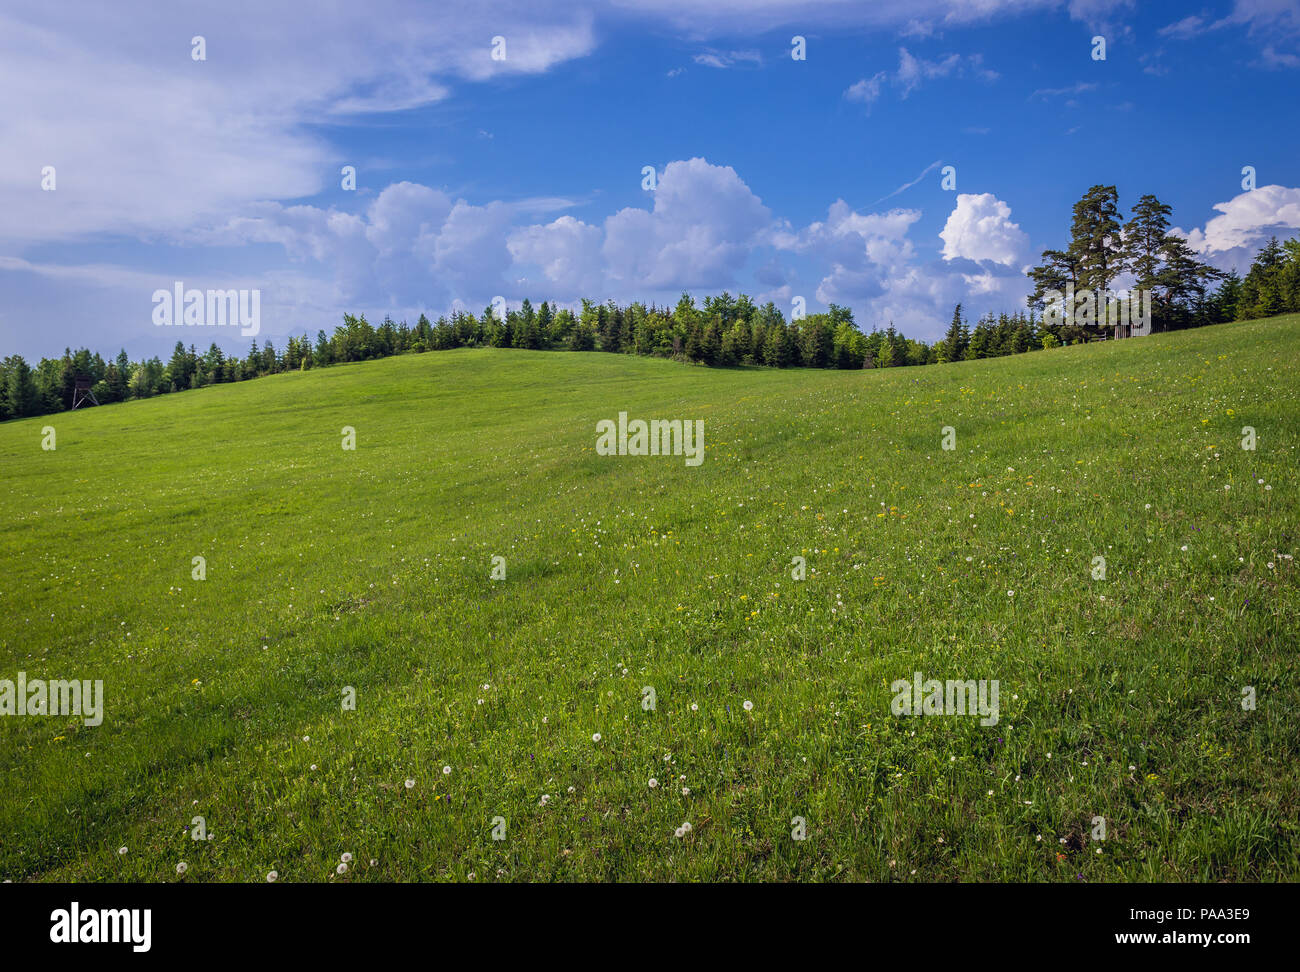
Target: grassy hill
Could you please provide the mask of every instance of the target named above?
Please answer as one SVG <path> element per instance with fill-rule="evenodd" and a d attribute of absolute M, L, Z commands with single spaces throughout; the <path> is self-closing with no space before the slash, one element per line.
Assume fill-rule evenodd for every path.
<path fill-rule="evenodd" d="M 631 356 L 484 350 L 432 353 L 284 376 L 0 425 L 0 677 L 103 679 L 103 725 L 50 716 L 0 717 L 0 880 L 127 880 L 189 880 L 466 880 L 1298 880 L 1300 795 L 1296 662 L 1300 316 L 955 365 L 865 372 L 710 370 Z M 703 419 L 707 458 L 597 456 L 595 424 L 623 410 L 633 418 Z M 891 682 L 923 678 L 999 680 L 1000 718 L 893 716 Z M 211 840 L 190 840 L 194 817 L 203 816 Z M 1241 448 L 1243 425 L 1257 430 L 1257 450 Z M 56 427 L 57 449 L 40 448 L 45 425 Z M 343 426 L 355 428 L 356 451 L 341 448 Z M 506 579 L 492 580 L 493 556 L 505 558 Z M 941 449 L 943 427 L 955 429 L 956 450 Z M 206 580 L 192 579 L 194 557 L 206 558 Z M 794 557 L 806 558 L 806 580 L 791 577 Z"/>

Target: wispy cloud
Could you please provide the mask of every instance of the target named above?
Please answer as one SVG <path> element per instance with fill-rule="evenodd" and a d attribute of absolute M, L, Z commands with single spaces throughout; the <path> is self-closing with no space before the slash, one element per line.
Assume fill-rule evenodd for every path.
<path fill-rule="evenodd" d="M 308 198 L 335 184 L 342 154 L 316 123 L 355 124 L 358 115 L 407 110 L 444 101 L 455 88 L 509 74 L 534 76 L 589 53 L 597 46 L 591 13 L 519 11 L 504 62 L 492 59 L 490 40 L 499 28 L 499 15 L 470 5 L 452 12 L 432 9 L 415 18 L 403 0 L 373 0 L 365 5 L 328 4 L 301 18 L 278 3 L 253 4 L 218 34 L 227 10 L 220 0 L 202 0 L 191 5 L 120 11 L 133 22 L 105 43 L 103 7 L 87 0 L 70 0 L 59 16 L 34 4 L 6 3 L 0 13 L 0 144 L 7 146 L 6 172 L 36 172 L 55 164 L 59 175 L 58 196 L 29 191 L 30 180 L 0 178 L 0 248 L 112 233 L 140 238 L 183 237 L 191 228 L 263 200 Z M 189 39 L 211 22 L 205 60 L 192 60 Z"/>
<path fill-rule="evenodd" d="M 1036 98 L 1045 100 L 1057 97 L 1071 97 L 1096 90 L 1100 86 L 1094 82 L 1078 82 L 1073 85 L 1062 87 L 1037 89 L 1030 96 L 1031 100 Z"/>
<path fill-rule="evenodd" d="M 902 97 L 906 98 L 922 81 L 946 77 L 954 73 L 962 63 L 962 55 L 951 54 L 937 61 L 928 61 L 922 58 L 916 58 L 905 48 L 899 48 L 899 67 L 894 79 L 902 88 Z"/>
<path fill-rule="evenodd" d="M 1248 35 L 1254 40 L 1263 42 L 1259 64 L 1268 68 L 1300 68 L 1300 6 L 1291 0 L 1235 0 L 1232 13 L 1210 25 L 1210 29 L 1235 26 L 1244 26 Z"/>
<path fill-rule="evenodd" d="M 879 98 L 888 75 L 884 72 L 880 72 L 868 79 L 864 78 L 852 85 L 844 92 L 843 97 L 847 100 L 871 105 Z"/>
<path fill-rule="evenodd" d="M 938 167 L 942 164 L 941 160 L 936 160 L 929 165 L 916 177 L 912 180 L 900 186 L 895 190 L 872 203 L 873 206 L 898 195 L 917 184 L 929 173 Z"/>
<path fill-rule="evenodd" d="M 746 50 L 724 51 L 713 49 L 709 49 L 701 53 L 694 55 L 693 59 L 696 64 L 721 69 L 729 68 L 741 63 L 762 64 L 762 55 L 757 50 Z"/>
<path fill-rule="evenodd" d="M 1199 15 L 1190 15 L 1157 30 L 1159 36 L 1180 40 L 1188 39 L 1204 32 L 1210 27 L 1205 18 Z"/>
<path fill-rule="evenodd" d="M 1000 77 L 997 72 L 985 67 L 982 54 L 963 55 L 950 54 L 933 61 L 914 56 L 907 48 L 901 46 L 898 50 L 899 64 L 895 73 L 879 72 L 869 78 L 863 78 L 844 91 L 843 96 L 846 100 L 872 105 L 879 99 L 887 83 L 900 89 L 901 96 L 904 100 L 925 81 L 958 76 L 969 76 L 988 83 Z"/>

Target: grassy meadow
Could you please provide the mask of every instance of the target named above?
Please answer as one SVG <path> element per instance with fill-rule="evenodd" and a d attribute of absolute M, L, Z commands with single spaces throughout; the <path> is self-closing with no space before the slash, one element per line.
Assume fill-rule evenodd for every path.
<path fill-rule="evenodd" d="M 1264 881 L 1300 879 L 1300 694 L 1296 680 L 1300 315 L 954 365 L 872 371 L 716 370 L 624 355 L 462 349 L 342 366 L 0 425 L 0 679 L 103 679 L 104 723 L 49 716 L 0 717 L 0 879 L 19 881 L 264 881 L 273 870 L 281 881 Z M 703 419 L 706 460 L 596 455 L 596 423 L 623 410 L 633 418 Z M 893 716 L 891 682 L 923 678 L 999 680 L 1000 718 Z M 1257 430 L 1257 449 L 1242 449 L 1242 426 Z M 355 428 L 356 451 L 342 449 L 342 427 Z M 55 426 L 57 448 L 41 449 L 45 426 Z M 943 427 L 955 429 L 956 450 L 941 449 Z M 505 558 L 505 580 L 492 579 L 493 556 Z M 200 815 L 210 840 L 190 839 Z"/>

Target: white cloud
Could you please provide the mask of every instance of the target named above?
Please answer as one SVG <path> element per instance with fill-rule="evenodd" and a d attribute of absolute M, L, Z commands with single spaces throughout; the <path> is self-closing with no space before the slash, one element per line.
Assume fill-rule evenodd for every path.
<path fill-rule="evenodd" d="M 770 212 L 733 169 L 697 158 L 670 162 L 663 171 L 650 208 L 626 207 L 593 224 L 566 214 L 547 222 L 517 224 L 518 217 L 564 201 L 492 202 L 482 205 L 454 201 L 442 191 L 409 183 L 391 185 L 359 216 L 305 206 L 277 208 L 222 228 L 220 241 L 280 242 L 296 259 L 320 262 L 338 301 L 351 308 L 480 306 L 499 292 L 512 301 L 527 295 L 571 303 L 584 296 L 670 300 L 681 290 L 714 291 L 733 286 L 741 270 L 755 259 L 759 302 L 772 298 L 786 310 L 793 293 L 855 307 L 864 326 L 894 322 L 919 337 L 938 336 L 954 302 L 979 293 L 1010 307 L 1023 296 L 1023 280 L 1010 265 L 1025 242 L 1006 205 L 992 196 L 960 196 L 944 231 L 945 259 L 920 264 L 910 232 L 923 215 L 916 208 L 861 213 L 839 199 L 828 208 L 826 218 L 799 228 L 775 223 Z M 781 255 L 811 267 L 818 276 L 805 290 Z"/>
<path fill-rule="evenodd" d="M 404 181 L 389 185 L 359 211 L 265 202 L 194 237 L 197 246 L 280 245 L 296 267 L 239 283 L 262 288 L 267 335 L 331 326 L 342 310 L 412 319 L 424 310 L 432 317 L 458 307 L 477 312 L 497 293 L 513 302 L 525 296 L 571 303 L 583 296 L 672 301 L 683 288 L 699 293 L 734 288 L 743 270 L 752 265 L 759 302 L 772 299 L 788 312 L 791 295 L 852 306 L 864 327 L 894 322 L 915 337 L 937 338 L 955 302 L 980 294 L 994 310 L 1019 306 L 1024 280 L 1012 264 L 1025 241 L 1005 204 L 990 195 L 960 195 L 942 234 L 944 258 L 921 263 L 909 233 L 923 215 L 916 208 L 860 213 L 840 199 L 828 207 L 826 217 L 799 228 L 778 221 L 734 169 L 697 158 L 668 163 L 648 208 L 625 207 L 597 223 L 566 214 L 536 221 L 570 204 L 564 199 L 470 202 L 429 186 Z M 92 320 L 91 304 L 125 321 L 141 319 L 132 353 L 162 339 L 147 327 L 148 294 L 178 277 L 107 267 L 36 266 L 0 259 L 0 305 L 13 289 L 48 296 L 56 285 L 73 292 L 78 314 Z M 234 275 L 211 274 L 202 279 L 180 274 L 190 287 L 225 287 Z M 11 301 L 4 311 L 25 313 L 26 303 Z"/>
<path fill-rule="evenodd" d="M 1063 87 L 1038 89 L 1033 92 L 1030 97 L 1044 99 L 1063 96 L 1072 96 L 1096 90 L 1099 86 L 1094 82 L 1076 82 L 1075 84 Z"/>
<path fill-rule="evenodd" d="M 941 160 L 936 160 L 929 165 L 918 174 L 915 178 L 908 182 L 901 185 L 891 192 L 877 200 L 873 205 L 877 205 L 881 202 L 900 194 L 918 183 L 930 172 L 941 165 Z"/>
<path fill-rule="evenodd" d="M 1300 67 L 1300 55 L 1278 50 L 1275 45 L 1265 45 L 1261 53 L 1262 62 L 1265 66 L 1275 68 L 1287 68 L 1292 69 Z"/>
<path fill-rule="evenodd" d="M 387 186 L 370 205 L 365 233 L 366 238 L 375 248 L 379 259 L 389 260 L 407 251 L 427 252 L 437 239 L 440 230 L 452 211 L 453 203 L 445 193 L 426 186 L 405 181 Z"/>
<path fill-rule="evenodd" d="M 878 99 L 882 91 L 883 84 L 889 76 L 884 72 L 879 72 L 869 79 L 865 78 L 858 81 L 849 87 L 844 93 L 843 97 L 847 100 L 859 102 L 871 105 Z"/>
<path fill-rule="evenodd" d="M 0 15 L 0 140 L 9 156 L 0 176 L 0 249 L 107 234 L 119 236 L 182 238 L 191 227 L 225 221 L 261 201 L 304 198 L 336 182 L 342 160 L 330 145 L 306 127 L 326 117 L 409 109 L 444 99 L 455 82 L 486 80 L 502 74 L 537 73 L 590 52 L 596 46 L 591 14 L 558 7 L 548 11 L 525 4 L 442 3 L 430 6 L 394 0 L 316 5 L 307 16 L 296 4 L 265 2 L 242 7 L 235 18 L 221 0 L 199 0 L 181 5 L 68 0 L 56 9 L 38 0 L 11 0 Z M 55 166 L 58 189 L 42 193 L 39 176 L 44 166 Z M 503 62 L 491 59 L 491 37 L 505 35 L 508 55 Z M 199 34 L 206 40 L 206 61 L 192 61 L 190 39 Z"/>
<path fill-rule="evenodd" d="M 1291 0 L 1235 0 L 1232 12 L 1213 26 L 1244 25 L 1251 34 L 1257 35 L 1282 36 L 1293 38 L 1300 34 L 1300 8 Z"/>
<path fill-rule="evenodd" d="M 476 293 L 489 296 L 506 288 L 506 273 L 513 263 L 506 240 L 514 217 L 513 208 L 497 200 L 478 207 L 461 201 L 455 204 L 434 243 L 430 267 L 431 283 L 436 281 L 439 287 L 424 286 L 425 295 L 434 292 L 470 296 Z"/>
<path fill-rule="evenodd" d="M 1011 219 L 1011 208 L 991 193 L 978 194 L 959 194 L 954 208 L 939 236 L 944 242 L 942 253 L 945 260 L 963 258 L 978 262 L 988 261 L 1009 266 L 1021 261 L 1029 239 Z"/>
<path fill-rule="evenodd" d="M 762 55 L 757 50 L 744 50 L 722 51 L 710 49 L 694 56 L 694 62 L 701 65 L 722 69 L 728 68 L 740 63 L 762 64 Z"/>
<path fill-rule="evenodd" d="M 715 166 L 700 158 L 668 163 L 657 183 L 652 210 L 625 208 L 606 219 L 603 253 L 610 282 L 652 290 L 667 288 L 727 286 L 744 264 L 752 247 L 760 240 L 773 221 L 769 211 L 730 166 Z"/>
<path fill-rule="evenodd" d="M 540 268 L 543 279 L 539 281 L 525 280 L 523 286 L 527 289 L 540 286 L 551 298 L 566 302 L 601 294 L 604 283 L 604 273 L 601 250 L 603 234 L 601 227 L 588 224 L 565 214 L 547 225 L 532 225 L 512 232 L 507 244 L 516 265 L 532 265 Z"/>
<path fill-rule="evenodd" d="M 211 245 L 280 243 L 292 260 L 319 263 L 342 303 L 404 306 L 448 306 L 457 299 L 474 308 L 500 292 L 508 297 L 541 292 L 544 299 L 574 300 L 582 296 L 622 296 L 731 286 L 755 249 L 765 241 L 772 227 L 772 215 L 732 168 L 697 159 L 670 162 L 663 171 L 650 208 L 625 207 L 594 226 L 566 214 L 546 223 L 521 223 L 521 219 L 570 207 L 570 200 L 545 198 L 475 205 L 433 188 L 409 182 L 390 184 L 360 215 L 311 206 L 259 205 L 254 215 L 235 218 L 201 235 L 198 241 Z"/>
<path fill-rule="evenodd" d="M 1160 36 L 1178 40 L 1190 40 L 1212 31 L 1234 27 L 1244 27 L 1248 36 L 1262 45 L 1259 63 L 1268 68 L 1293 69 L 1300 66 L 1300 7 L 1292 0 L 1235 0 L 1232 11 L 1222 18 L 1212 22 L 1207 20 L 1207 13 L 1189 15 L 1158 30 Z"/>
<path fill-rule="evenodd" d="M 934 61 L 914 56 L 904 47 L 898 47 L 899 66 L 892 75 L 887 72 L 878 72 L 871 77 L 861 79 L 844 91 L 843 96 L 846 100 L 872 105 L 878 100 L 887 82 L 900 89 L 900 96 L 905 100 L 922 82 L 953 76 L 971 76 L 986 82 L 995 80 L 999 77 L 998 73 L 984 67 L 982 55 L 976 54 L 966 56 L 950 54 Z"/>
<path fill-rule="evenodd" d="M 823 0 L 813 5 L 804 0 L 616 0 L 619 8 L 646 14 L 696 38 L 743 33 L 754 35 L 782 26 L 816 27 L 887 28 L 900 30 L 905 36 L 927 37 L 940 28 L 992 22 L 1000 18 L 1036 10 L 1059 10 L 1061 0 L 848 0 Z M 1130 4 L 1133 0 L 1072 0 L 1067 10 L 1076 19 L 1089 19 Z"/>
<path fill-rule="evenodd" d="M 903 99 L 923 81 L 946 77 L 954 73 L 963 61 L 959 54 L 951 54 L 938 61 L 928 61 L 922 58 L 916 58 L 905 48 L 899 47 L 899 66 L 895 79 L 902 88 Z"/>
<path fill-rule="evenodd" d="M 1189 39 L 1205 31 L 1208 25 L 1203 17 L 1193 14 L 1160 28 L 1157 32 L 1159 36 L 1182 40 Z"/>
<path fill-rule="evenodd" d="M 1110 26 L 1112 15 L 1121 10 L 1133 7 L 1135 0 L 1070 0 L 1067 10 L 1072 18 L 1098 28 Z"/>
<path fill-rule="evenodd" d="M 941 336 L 956 301 L 970 303 L 971 296 L 983 297 L 979 311 L 1020 309 L 1027 290 L 1022 272 L 1012 264 L 1028 240 L 1009 219 L 1010 209 L 992 196 L 961 196 L 945 230 L 950 251 L 943 260 L 921 261 L 908 234 L 923 216 L 918 209 L 893 209 L 883 213 L 858 213 L 840 199 L 828 209 L 827 218 L 800 229 L 785 228 L 771 237 L 777 250 L 795 253 L 828 268 L 814 290 L 817 301 L 852 306 L 859 325 L 867 329 L 895 324 L 912 337 L 930 340 Z"/>
<path fill-rule="evenodd" d="M 1287 237 L 1300 227 L 1300 189 L 1278 185 L 1267 185 L 1243 192 L 1229 200 L 1212 206 L 1220 214 L 1209 219 L 1203 229 L 1194 228 L 1189 233 L 1177 228 L 1173 231 L 1186 237 L 1190 246 L 1220 268 L 1244 270 L 1248 266 L 1260 245 L 1272 235 Z"/>
<path fill-rule="evenodd" d="M 886 213 L 859 214 L 841 199 L 829 206 L 826 220 L 813 222 L 798 232 L 778 232 L 772 236 L 776 248 L 813 256 L 830 270 L 817 285 L 816 298 L 823 303 L 853 304 L 880 297 L 889 289 L 891 279 L 901 273 L 913 255 L 913 246 L 907 235 L 910 228 L 922 216 L 919 210 L 893 209 Z"/>

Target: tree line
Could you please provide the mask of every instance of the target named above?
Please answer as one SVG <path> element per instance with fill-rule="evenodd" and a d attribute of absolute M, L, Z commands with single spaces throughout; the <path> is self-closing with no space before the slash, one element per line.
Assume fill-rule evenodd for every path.
<path fill-rule="evenodd" d="M 1149 194 L 1140 198 L 1127 222 L 1121 220 L 1114 186 L 1093 186 L 1075 206 L 1069 247 L 1042 252 L 1043 263 L 1028 272 L 1034 287 L 1025 312 L 987 314 L 971 325 L 959 302 L 943 339 L 930 343 L 906 337 L 892 325 L 864 334 L 848 308 L 831 303 L 827 311 L 788 320 L 771 301 L 759 306 L 744 294 L 707 296 L 701 305 L 685 292 L 674 307 L 584 300 L 576 311 L 545 301 L 536 307 L 527 299 L 501 316 L 490 305 L 478 316 L 461 310 L 432 322 L 422 313 L 414 326 L 387 319 L 375 326 L 362 315 L 346 314 L 330 334 L 290 336 L 283 350 L 254 340 L 247 357 L 226 354 L 214 342 L 205 353 L 178 340 L 168 363 L 157 357 L 132 363 L 124 350 L 110 361 L 84 348 L 31 366 L 19 355 L 0 360 L 0 420 L 70 410 L 78 376 L 89 378 L 97 402 L 105 404 L 341 363 L 463 347 L 484 347 L 605 352 L 660 356 L 712 366 L 754 366 L 852 369 L 925 365 L 1022 353 L 1106 337 L 1104 324 L 1058 323 L 1042 315 L 1049 290 L 1106 290 L 1124 271 L 1132 274 L 1137 288 L 1151 289 L 1153 330 L 1170 330 L 1300 311 L 1300 237 L 1280 244 L 1275 237 L 1259 250 L 1245 278 L 1200 264 L 1181 237 L 1169 233 L 1170 209 Z"/>
<path fill-rule="evenodd" d="M 1275 236 L 1258 252 L 1244 280 L 1235 271 L 1226 273 L 1198 260 L 1184 238 L 1170 231 L 1171 208 L 1149 193 L 1140 197 L 1125 221 L 1120 211 L 1116 186 L 1095 185 L 1074 205 L 1069 244 L 1065 250 L 1049 249 L 1041 252 L 1042 263 L 1027 272 L 1034 289 L 1027 301 L 1032 310 L 1045 311 L 1050 293 L 1109 291 L 1122 273 L 1132 275 L 1132 289 L 1150 293 L 1152 331 L 1168 331 L 1238 320 L 1257 319 L 1300 309 L 1300 238 L 1280 244 Z M 1109 328 L 1105 322 L 1086 324 L 1071 323 L 1055 329 L 1057 339 L 1071 343 L 1105 336 Z"/>

